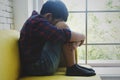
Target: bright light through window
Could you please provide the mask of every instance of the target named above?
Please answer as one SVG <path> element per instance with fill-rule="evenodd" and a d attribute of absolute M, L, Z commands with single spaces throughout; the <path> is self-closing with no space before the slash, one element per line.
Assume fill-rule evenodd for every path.
<path fill-rule="evenodd" d="M 85 39 L 87 39 L 85 43 L 87 44 L 85 46 L 85 44 L 81 47 L 78 48 L 78 53 L 79 57 L 78 58 L 80 63 L 82 62 L 80 61 L 85 61 L 89 63 L 92 62 L 98 61 L 102 63 L 104 61 L 108 61 L 112 63 L 112 61 L 116 61 L 117 60 L 120 64 L 120 0 L 60 0 L 63 1 L 65 3 L 69 11 L 69 17 L 67 23 L 70 26 L 71 30 L 85 34 L 87 38 Z M 47 0 L 43 0 L 45 1 Z"/>

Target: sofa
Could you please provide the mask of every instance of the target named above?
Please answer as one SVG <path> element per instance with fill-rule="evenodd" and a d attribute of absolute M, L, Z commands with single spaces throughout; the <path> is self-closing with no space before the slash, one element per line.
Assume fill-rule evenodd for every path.
<path fill-rule="evenodd" d="M 62 69 L 62 67 L 58 69 L 58 70 L 54 75 L 50 76 L 34 76 L 21 78 L 17 77 L 19 76 L 20 68 L 19 52 L 18 47 L 18 43 L 19 35 L 20 35 L 18 31 L 12 30 L 0 30 L 0 80 L 101 80 L 99 75 L 92 76 L 90 77 L 74 76 L 65 76 L 65 70 L 64 66 Z"/>

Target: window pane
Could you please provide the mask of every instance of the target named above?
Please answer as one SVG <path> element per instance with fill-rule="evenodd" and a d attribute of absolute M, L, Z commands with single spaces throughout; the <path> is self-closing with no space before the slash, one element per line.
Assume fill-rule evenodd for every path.
<path fill-rule="evenodd" d="M 69 11 L 85 11 L 85 0 L 60 0 L 63 1 L 65 3 Z"/>
<path fill-rule="evenodd" d="M 87 51 L 88 55 L 88 60 L 120 60 L 120 45 L 89 45 L 88 48 L 88 53 Z"/>
<path fill-rule="evenodd" d="M 120 10 L 120 0 L 88 0 L 88 10 Z"/>
<path fill-rule="evenodd" d="M 85 45 L 81 45 L 83 46 L 77 48 L 78 58 L 77 56 L 78 60 L 78 63 L 85 63 L 85 57 L 86 59 L 85 55 L 86 57 Z"/>
<path fill-rule="evenodd" d="M 68 19 L 67 23 L 70 27 L 71 30 L 85 34 L 85 14 L 83 13 L 70 13 Z"/>
<path fill-rule="evenodd" d="M 115 12 L 113 13 L 89 13 L 88 18 L 88 43 L 120 43 L 120 36 L 117 35 L 120 35 L 120 12 Z"/>

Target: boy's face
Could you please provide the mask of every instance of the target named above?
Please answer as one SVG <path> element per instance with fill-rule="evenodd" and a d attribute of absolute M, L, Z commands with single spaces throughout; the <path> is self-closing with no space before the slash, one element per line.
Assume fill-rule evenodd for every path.
<path fill-rule="evenodd" d="M 52 24 L 55 25 L 59 22 L 64 20 L 61 19 L 55 19 L 53 18 L 51 13 L 48 13 L 43 16 Z"/>

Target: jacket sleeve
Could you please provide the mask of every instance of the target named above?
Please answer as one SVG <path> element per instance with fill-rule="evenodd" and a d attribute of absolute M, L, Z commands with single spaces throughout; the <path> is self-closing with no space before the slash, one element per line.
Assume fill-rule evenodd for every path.
<path fill-rule="evenodd" d="M 48 41 L 57 42 L 69 42 L 69 41 L 71 37 L 71 31 L 67 29 L 58 29 L 47 21 L 48 20 L 42 20 L 36 24 L 34 24 L 35 26 L 34 27 L 34 31 L 33 29 L 34 33 L 32 34 L 36 34 L 34 35 L 40 38 L 43 38 Z"/>

